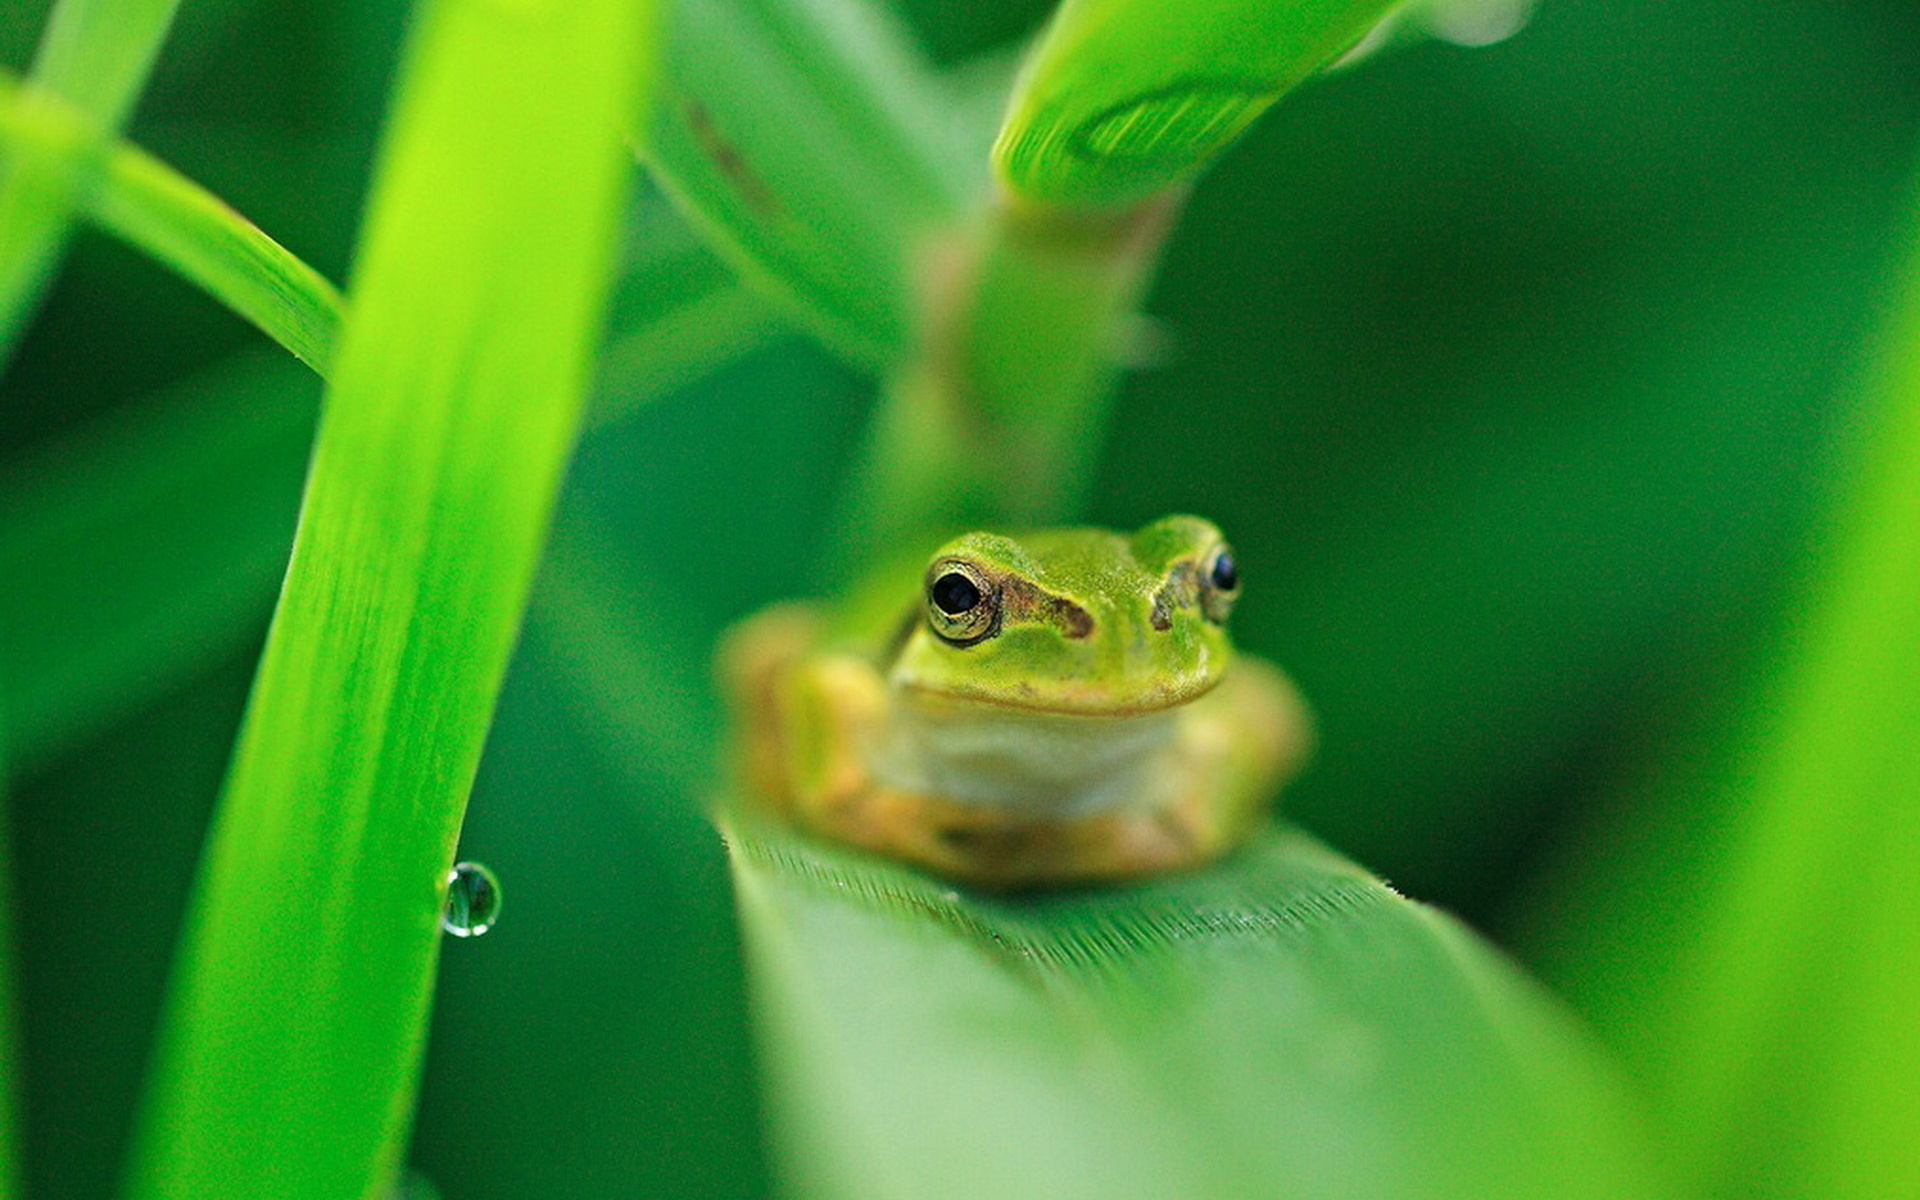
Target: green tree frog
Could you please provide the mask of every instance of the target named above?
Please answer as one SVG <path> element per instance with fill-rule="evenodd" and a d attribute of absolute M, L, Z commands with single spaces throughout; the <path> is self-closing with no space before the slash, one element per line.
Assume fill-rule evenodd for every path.
<path fill-rule="evenodd" d="M 1308 713 L 1291 683 L 1273 666 L 1233 651 L 1225 623 L 1242 587 L 1235 560 L 1215 525 L 1194 516 L 1169 516 L 1128 534 L 1096 529 L 1054 529 L 1017 538 L 972 532 L 937 549 L 915 581 L 912 565 L 885 572 L 831 613 L 807 604 L 780 605 L 742 623 L 723 645 L 721 664 L 734 712 L 745 789 L 758 804 L 797 826 L 984 888 L 1011 889 L 1138 877 L 1208 862 L 1241 841 L 1260 822 L 1273 791 L 1297 768 L 1310 742 Z"/>

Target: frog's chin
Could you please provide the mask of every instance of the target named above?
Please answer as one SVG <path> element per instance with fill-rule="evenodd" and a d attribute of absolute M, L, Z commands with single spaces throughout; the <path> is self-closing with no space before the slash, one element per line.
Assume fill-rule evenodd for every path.
<path fill-rule="evenodd" d="M 1218 672 L 1165 681 L 1153 687 L 1132 689 L 1048 687 L 1026 684 L 1012 690 L 965 684 L 931 683 L 912 680 L 898 681 L 898 688 L 912 704 L 954 712 L 1072 718 L 1119 719 L 1148 716 L 1179 708 L 1212 690 L 1221 680 Z"/>
<path fill-rule="evenodd" d="M 1065 819 L 1157 806 L 1175 785 L 1182 706 L 1168 703 L 1153 709 L 1062 710 L 971 699 L 902 696 L 868 748 L 868 765 L 877 781 L 897 791 L 1040 818 Z"/>

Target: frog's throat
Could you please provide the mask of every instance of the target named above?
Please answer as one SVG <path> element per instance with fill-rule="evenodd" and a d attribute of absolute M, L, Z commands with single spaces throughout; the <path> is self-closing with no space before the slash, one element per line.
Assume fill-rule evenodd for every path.
<path fill-rule="evenodd" d="M 959 704 L 899 690 L 869 749 L 869 767 L 876 782 L 897 790 L 1041 818 L 1066 818 L 1155 809 L 1180 788 L 1177 742 L 1187 707 L 1167 707 L 1139 714 L 1099 716 L 1040 711 L 1001 704 Z"/>

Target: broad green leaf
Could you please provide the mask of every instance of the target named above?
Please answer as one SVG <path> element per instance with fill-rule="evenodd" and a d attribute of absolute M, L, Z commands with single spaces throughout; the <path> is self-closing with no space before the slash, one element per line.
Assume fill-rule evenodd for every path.
<path fill-rule="evenodd" d="M 1920 1128 L 1920 1023 L 1914 1020 L 1920 945 L 1920 807 L 1920 488 L 1920 256 L 1908 263 L 1905 300 L 1871 384 L 1856 462 L 1818 554 L 1819 581 L 1783 624 L 1772 668 L 1727 728 L 1665 766 L 1637 796 L 1636 815 L 1576 889 L 1580 922 L 1552 937 L 1546 964 L 1656 1088 L 1685 1173 L 1712 1195 L 1846 1199 L 1920 1194 L 1914 1135 Z"/>
<path fill-rule="evenodd" d="M 205 858 L 161 1035 L 133 1165 L 132 1196 L 372 1197 L 394 1181 L 415 1090 L 439 939 L 438 912 L 467 795 L 583 399 L 608 281 L 620 197 L 629 177 L 617 133 L 637 104 L 653 10 L 630 0 L 516 3 L 429 0 L 416 19 L 374 188 L 344 336 L 327 394 L 292 559 Z"/>
<path fill-rule="evenodd" d="M 1657 1194 L 1624 1099 L 1580 1030 L 1513 969 L 1449 919 L 1414 903 L 1297 833 L 1271 832 L 1217 868 L 1122 889 L 996 900 L 959 893 L 905 869 L 753 827 L 730 834 L 770 1083 L 776 1142 L 795 1193 L 812 1197 L 1315 1197 L 1631 1197 Z"/>
<path fill-rule="evenodd" d="M 117 130 L 130 112 L 170 26 L 177 0 L 59 0 L 53 9 L 29 76 L 38 93 L 72 102 L 102 138 Z M 70 154 L 66 148 L 16 147 L 0 162 L 0 364 L 4 364 L 61 250 L 75 196 L 87 186 L 98 167 L 103 146 L 91 141 Z"/>
<path fill-rule="evenodd" d="M 873 364 L 896 360 L 914 344 L 920 300 L 915 272 L 935 230 L 951 219 L 973 187 L 972 175 L 950 150 L 954 136 L 937 83 L 883 16 L 861 0 L 686 0 L 676 5 L 660 94 L 646 136 L 645 159 L 683 207 L 748 278 L 786 303 L 808 326 L 842 351 Z"/>
<path fill-rule="evenodd" d="M 1194 175 L 1276 99 L 1351 48 L 1393 8 L 1396 0 L 1206 0 L 1170 5 L 1151 0 L 1063 0 L 1018 81 L 992 156 L 998 179 L 1016 198 L 1072 207 L 1099 208 L 1128 206 Z"/>

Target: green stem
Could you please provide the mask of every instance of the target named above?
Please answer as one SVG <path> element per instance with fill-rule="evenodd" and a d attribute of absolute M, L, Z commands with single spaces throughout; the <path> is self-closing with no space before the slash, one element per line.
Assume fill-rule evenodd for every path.
<path fill-rule="evenodd" d="M 1079 508 L 1114 381 L 1117 331 L 1138 300 L 1185 192 L 1175 188 L 1124 211 L 1073 210 L 1000 199 L 977 227 L 960 234 L 929 262 L 921 349 L 892 376 L 843 521 L 839 551 L 846 565 L 868 562 L 894 546 L 938 537 L 966 525 L 981 523 L 1027 527 L 1056 521 Z"/>

